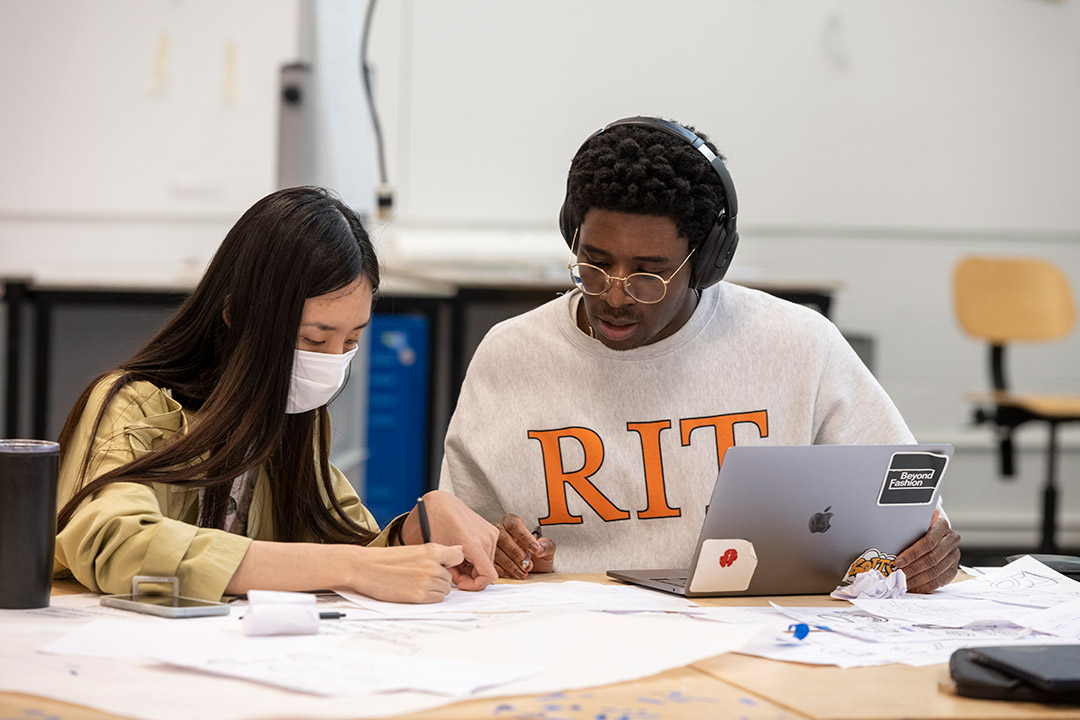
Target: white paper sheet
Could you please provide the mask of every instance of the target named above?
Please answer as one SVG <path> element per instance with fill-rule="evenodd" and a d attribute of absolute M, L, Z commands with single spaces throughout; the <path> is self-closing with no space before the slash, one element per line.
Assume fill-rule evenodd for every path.
<path fill-rule="evenodd" d="M 734 624 L 756 624 L 774 627 L 783 622 L 788 622 L 788 619 L 773 607 L 755 606 L 729 606 L 711 607 L 703 606 L 693 611 L 692 617 Z"/>
<path fill-rule="evenodd" d="M 1007 625 L 1012 624 L 1018 627 L 1024 627 L 1026 618 L 1032 613 L 1033 608 L 999 603 L 985 599 L 969 599 L 963 598 L 951 599 L 941 598 L 932 602 L 906 598 L 894 599 L 855 599 L 851 601 L 854 606 L 866 612 L 879 617 L 905 621 L 909 623 L 930 626 L 954 628 Z"/>
<path fill-rule="evenodd" d="M 344 638 L 337 635 L 316 635 L 249 638 L 243 634 L 241 623 L 235 619 L 228 623 L 206 622 L 215 618 L 202 618 L 196 623 L 191 622 L 195 618 L 177 619 L 162 623 L 147 624 L 125 619 L 100 618 L 79 626 L 39 649 L 46 653 L 139 661 L 156 655 L 161 648 L 174 648 L 181 652 L 206 652 L 205 647 L 224 654 L 254 648 L 265 654 L 305 651 L 331 653 L 344 642 Z"/>
<path fill-rule="evenodd" d="M 1028 634 L 1026 629 L 1011 625 L 999 626 L 980 626 L 972 628 L 960 628 L 924 623 L 913 623 L 900 619 L 877 616 L 856 608 L 833 610 L 818 608 L 776 608 L 786 616 L 794 620 L 814 626 L 824 626 L 832 632 L 870 643 L 885 643 L 899 646 L 911 643 L 926 643 L 964 641 L 989 643 L 1009 640 Z M 918 652 L 917 648 L 912 650 L 911 655 Z"/>
<path fill-rule="evenodd" d="M 995 569 L 992 567 L 979 567 L 967 566 L 960 564 L 959 569 L 971 577 L 977 577 L 985 574 L 989 570 Z"/>
<path fill-rule="evenodd" d="M 420 632 L 410 633 L 411 645 L 402 645 L 399 637 L 387 637 L 380 644 L 364 631 L 373 623 L 337 623 L 335 627 L 357 626 L 365 641 L 338 648 L 351 635 L 248 638 L 236 631 L 204 630 L 179 633 L 173 628 L 141 628 L 138 624 L 99 619 L 46 646 L 45 651 L 129 659 L 148 656 L 160 661 L 317 694 L 338 695 L 357 685 L 364 693 L 406 689 L 459 695 L 512 680 L 520 681 L 488 694 L 544 692 L 612 683 L 650 674 L 739 648 L 760 628 L 754 625 L 726 625 L 666 614 L 618 615 L 586 612 L 517 614 L 465 632 L 430 632 L 428 623 L 420 623 Z M 448 663 L 463 667 L 472 661 L 479 664 L 463 676 L 447 673 Z M 480 675 L 483 663 L 496 663 L 506 671 Z M 103 650 L 100 645 L 109 636 L 119 640 Z M 374 666 L 385 661 L 391 672 L 381 673 Z"/>
<path fill-rule="evenodd" d="M 1001 568 L 988 569 L 983 575 L 964 582 L 953 583 L 932 593 L 928 598 L 943 597 L 983 599 L 1032 607 L 1047 608 L 1080 598 L 1080 583 L 1053 570 L 1029 556 L 1025 556 Z"/>
<path fill-rule="evenodd" d="M 776 660 L 838 666 L 843 668 L 890 664 L 922 666 L 947 662 L 954 650 L 973 645 L 1050 644 L 1066 641 L 1047 635 L 1036 634 L 1015 627 L 985 626 L 974 628 L 957 628 L 918 626 L 901 621 L 873 616 L 856 608 L 836 609 L 816 607 L 792 608 L 776 607 L 777 619 L 738 652 Z M 816 628 L 800 640 L 785 629 L 794 620 Z"/>
<path fill-rule="evenodd" d="M 320 697 L 223 677 L 180 670 L 164 665 L 131 660 L 90 658 L 36 652 L 36 648 L 56 639 L 56 632 L 26 633 L 9 637 L 0 626 L 0 689 L 47 697 L 99 709 L 111 714 L 148 720 L 190 720 L 194 718 L 215 718 L 219 720 L 311 719 L 336 720 L 388 716 L 425 710 L 447 704 L 451 698 L 427 693 L 406 693 L 372 694 L 359 699 L 355 697 Z"/>
<path fill-rule="evenodd" d="M 931 643 L 907 643 L 900 645 L 885 643 L 865 642 L 852 637 L 833 632 L 812 632 L 801 642 L 790 635 L 761 633 L 739 651 L 741 653 L 781 661 L 820 665 L 830 665 L 845 668 L 901 663 L 916 666 L 930 665 L 946 661 L 953 650 L 960 647 L 960 643 L 935 642 Z"/>
<path fill-rule="evenodd" d="M 759 629 L 753 625 L 733 625 L 697 620 L 669 612 L 630 614 L 583 612 L 557 612 L 476 614 L 466 621 L 430 620 L 327 621 L 318 636 L 279 638 L 242 638 L 237 619 L 211 618 L 169 620 L 112 611 L 113 617 L 100 617 L 97 606 L 87 607 L 85 617 L 56 619 L 58 607 L 49 616 L 20 610 L 0 622 L 0 689 L 45 696 L 89 706 L 126 717 L 178 720 L 201 717 L 243 720 L 250 718 L 346 718 L 379 717 L 418 711 L 451 702 L 449 696 L 407 691 L 343 697 L 312 695 L 219 676 L 174 669 L 152 661 L 51 654 L 36 652 L 86 623 L 86 617 L 116 621 L 116 612 L 149 636 L 160 628 L 183 629 L 195 641 L 198 628 L 212 619 L 232 624 L 213 630 L 246 641 L 338 641 L 340 645 L 319 652 L 346 657 L 387 653 L 418 659 L 541 665 L 543 672 L 473 696 L 547 693 L 640 678 L 740 647 Z M 91 630 L 74 647 L 83 653 L 103 643 L 108 627 Z M 674 597 L 659 596 L 662 607 L 694 605 Z M 124 653 L 148 652 L 131 641 Z M 651 604 L 635 601 L 621 606 L 643 609 Z M 17 635 L 6 632 L 13 627 L 27 628 Z M 593 593 L 593 602 L 606 593 Z M 578 597 L 591 596 L 587 588 Z M 609 597 L 603 604 L 612 607 Z"/>
<path fill-rule="evenodd" d="M 343 597 L 361 607 L 388 618 L 415 618 L 454 614 L 512 612 L 547 610 L 600 610 L 618 612 L 683 611 L 698 607 L 696 603 L 686 599 L 652 592 L 637 587 L 605 585 L 578 581 L 560 583 L 536 583 L 516 585 L 502 584 L 492 585 L 479 593 L 453 589 L 441 603 L 420 605 L 378 601 L 356 593 L 340 592 Z"/>
<path fill-rule="evenodd" d="M 511 621 L 471 632 L 452 644 L 450 635 L 433 636 L 425 643 L 424 654 L 430 657 L 499 658 L 511 661 L 530 660 L 546 666 L 544 673 L 480 694 L 489 696 L 544 693 L 609 684 L 647 676 L 740 648 L 761 629 L 756 625 L 730 625 L 668 614 L 646 614 L 630 615 L 588 612 L 533 613 L 517 621 Z"/>
<path fill-rule="evenodd" d="M 1057 606 L 1039 611 L 1027 617 L 1027 623 L 1034 630 L 1074 641 L 1080 641 L 1080 598 Z"/>
<path fill-rule="evenodd" d="M 243 679 L 316 695 L 353 696 L 408 690 L 460 697 L 539 673 L 543 669 L 536 665 L 502 662 L 496 663 L 339 650 L 330 653 L 296 649 L 288 652 L 268 652 L 266 648 L 244 648 L 225 653 L 216 648 L 204 649 L 164 647 L 152 652 L 151 657 L 162 662 L 208 673 Z"/>

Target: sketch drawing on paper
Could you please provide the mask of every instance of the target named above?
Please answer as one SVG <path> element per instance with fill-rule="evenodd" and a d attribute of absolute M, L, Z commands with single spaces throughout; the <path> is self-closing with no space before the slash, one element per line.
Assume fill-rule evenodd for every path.
<path fill-rule="evenodd" d="M 994 580 L 990 585 L 999 590 L 1016 590 L 1023 589 L 1028 590 L 1049 587 L 1057 584 L 1052 578 L 1046 577 L 1030 571 L 1021 571 L 1014 574 Z"/>

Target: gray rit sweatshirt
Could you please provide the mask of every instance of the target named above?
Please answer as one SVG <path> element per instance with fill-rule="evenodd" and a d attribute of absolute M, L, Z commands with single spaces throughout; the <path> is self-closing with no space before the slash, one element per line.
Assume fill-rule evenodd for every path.
<path fill-rule="evenodd" d="M 892 401 L 830 321 L 814 311 L 754 290 L 724 282 L 704 290 L 692 317 L 679 331 L 661 341 L 628 351 L 613 351 L 577 328 L 574 317 L 581 296 L 576 290 L 490 329 L 472 359 L 447 435 L 440 485 L 493 522 L 512 512 L 556 541 L 555 570 L 562 572 L 600 572 L 615 568 L 677 567 L 689 564 L 724 451 L 731 445 L 877 444 L 910 443 L 915 441 Z"/>

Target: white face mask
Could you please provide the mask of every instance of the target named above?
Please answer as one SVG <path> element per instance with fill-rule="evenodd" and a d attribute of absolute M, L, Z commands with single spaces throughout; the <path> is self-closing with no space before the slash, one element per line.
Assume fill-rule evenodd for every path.
<path fill-rule="evenodd" d="M 354 349 L 343 354 L 332 354 L 295 350 L 286 414 L 296 414 L 306 412 L 325 405 L 343 386 L 349 365 L 358 348 Z"/>

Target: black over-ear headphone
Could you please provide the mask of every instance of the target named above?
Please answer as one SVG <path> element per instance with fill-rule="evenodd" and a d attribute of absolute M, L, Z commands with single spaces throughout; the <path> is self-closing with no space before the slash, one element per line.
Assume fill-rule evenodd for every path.
<path fill-rule="evenodd" d="M 721 158 L 714 154 L 702 138 L 678 124 L 652 117 L 636 116 L 613 121 L 589 137 L 581 147 L 585 147 L 591 139 L 604 132 L 618 126 L 638 126 L 660 131 L 682 139 L 689 143 L 701 153 L 719 177 L 723 190 L 723 207 L 718 214 L 703 241 L 698 244 L 695 256 L 691 258 L 692 273 L 691 286 L 698 289 L 714 285 L 722 280 L 730 264 L 739 240 L 736 227 L 737 211 L 737 199 L 733 182 Z M 570 206 L 569 189 L 560 211 L 559 220 L 560 232 L 572 250 L 575 233 Z M 692 247 L 694 239 L 690 238 Z"/>

